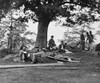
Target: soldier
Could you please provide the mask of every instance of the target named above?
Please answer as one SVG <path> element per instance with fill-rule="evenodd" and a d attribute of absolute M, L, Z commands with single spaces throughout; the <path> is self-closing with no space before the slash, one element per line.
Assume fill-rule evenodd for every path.
<path fill-rule="evenodd" d="M 27 46 L 21 46 L 19 54 L 20 58 L 24 63 L 27 58 L 28 52 L 27 54 L 26 47 Z"/>
<path fill-rule="evenodd" d="M 65 53 L 65 49 L 66 47 L 63 41 L 61 41 L 61 44 L 59 46 L 59 52 L 61 53 Z"/>
<path fill-rule="evenodd" d="M 85 49 L 85 37 L 83 33 L 80 35 L 81 44 L 82 48 L 82 51 L 86 50 Z"/>
<path fill-rule="evenodd" d="M 49 50 L 53 50 L 56 45 L 54 39 L 53 40 L 54 36 L 52 35 L 50 40 L 49 41 L 49 45 L 48 43 L 49 47 Z"/>
<path fill-rule="evenodd" d="M 92 31 L 90 31 L 89 34 L 89 44 L 90 52 L 93 48 L 93 41 L 94 37 L 92 33 Z"/>

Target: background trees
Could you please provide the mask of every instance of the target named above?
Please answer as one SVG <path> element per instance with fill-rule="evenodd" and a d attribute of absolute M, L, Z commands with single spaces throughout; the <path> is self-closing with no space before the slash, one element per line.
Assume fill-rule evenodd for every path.
<path fill-rule="evenodd" d="M 78 23 L 81 23 L 81 20 L 79 19 L 82 19 L 82 21 L 85 20 L 85 21 L 88 19 L 84 19 L 85 16 L 84 14 L 81 14 L 81 16 L 79 16 L 84 18 L 78 18 L 75 22 L 69 17 L 78 16 L 74 14 L 73 15 L 72 11 L 76 11 L 76 8 L 75 7 L 79 6 L 81 10 L 85 8 L 88 8 L 90 12 L 87 12 L 91 15 L 88 15 L 92 17 L 91 14 L 91 12 L 94 12 L 99 13 L 100 12 L 99 8 L 100 4 L 99 5 L 99 0 L 11 0 L 7 1 L 7 3 L 6 2 L 6 0 L 4 1 L 5 0 L 1 0 L 1 3 L 2 1 L 4 8 L 6 3 L 7 4 L 8 3 L 10 4 L 6 6 L 9 6 L 7 9 L 12 5 L 13 5 L 14 8 L 21 8 L 19 7 L 24 6 L 24 10 L 25 14 L 27 10 L 28 12 L 29 10 L 35 13 L 34 14 L 34 15 L 29 16 L 32 17 L 30 18 L 38 22 L 39 23 L 38 26 L 38 32 L 36 42 L 36 46 L 40 46 L 38 47 L 42 48 L 47 46 L 47 33 L 49 24 L 51 21 L 57 19 L 55 18 L 59 16 L 62 17 L 67 17 L 67 25 L 70 26 L 68 25 L 73 25 L 77 24 L 77 21 L 80 20 L 80 22 Z M 24 18 L 22 19 L 26 19 L 28 18 Z M 2 6 L 1 10 L 3 8 Z M 95 17 L 91 18 L 94 19 L 94 18 Z M 34 17 L 35 15 L 35 19 Z"/>
<path fill-rule="evenodd" d="M 73 15 L 69 17 L 65 17 L 65 21 L 66 20 L 63 24 L 63 26 L 68 26 L 71 31 L 66 31 L 65 36 L 65 40 L 67 38 L 68 41 L 66 42 L 74 41 L 78 41 L 80 38 L 80 34 L 91 30 L 94 30 L 93 26 L 92 28 L 91 25 L 92 24 L 95 22 L 96 22 L 100 20 L 100 15 L 96 12 L 98 11 L 91 11 L 91 9 L 87 7 L 81 8 L 81 6 L 77 6 L 76 8 L 75 6 L 75 11 L 71 11 L 71 12 Z"/>
<path fill-rule="evenodd" d="M 20 12 L 13 10 L 11 12 L 10 10 L 8 14 L 6 14 L 6 17 L 1 20 L 0 24 L 1 38 L 0 42 L 1 48 L 3 47 L 4 48 L 8 48 L 10 52 L 11 51 L 16 49 L 20 49 L 18 48 L 23 44 L 30 45 L 34 45 L 34 40 L 33 39 L 29 39 L 25 36 L 30 35 L 30 36 L 33 35 L 37 35 L 33 32 L 27 31 L 27 29 L 25 29 L 29 26 L 27 24 L 23 22 L 23 23 L 18 20 L 20 19 L 18 19 L 20 16 Z"/>
<path fill-rule="evenodd" d="M 83 8 L 87 8 L 85 7 L 89 8 L 89 11 L 91 12 L 88 12 L 92 18 L 91 13 L 92 11 L 96 11 L 98 12 L 100 11 L 96 8 L 100 5 L 96 2 L 99 2 L 95 0 L 90 1 L 92 0 L 83 0 L 85 1 L 81 0 L 33 0 L 27 1 L 23 0 L 25 1 L 22 0 L 22 2 L 20 2 L 18 6 L 20 6 L 24 5 L 25 9 L 24 7 L 24 11 L 30 10 L 34 12 L 35 12 L 37 20 L 39 23 L 38 28 L 38 32 L 36 42 L 36 46 L 45 47 L 46 47 L 47 43 L 47 36 L 48 26 L 51 21 L 57 19 L 55 18 L 59 16 L 64 17 L 68 18 L 67 19 L 67 23 L 72 24 L 74 24 L 75 25 L 79 19 L 81 19 L 80 22 L 80 23 L 84 20 L 86 21 L 87 19 L 83 17 L 85 17 L 85 14 L 81 14 L 81 16 L 79 16 L 84 18 L 79 18 L 76 20 L 76 22 L 73 21 L 69 18 L 75 16 L 71 11 L 76 11 L 76 8 L 75 7 L 79 6 L 82 11 Z M 92 19 L 94 20 L 94 16 Z"/>

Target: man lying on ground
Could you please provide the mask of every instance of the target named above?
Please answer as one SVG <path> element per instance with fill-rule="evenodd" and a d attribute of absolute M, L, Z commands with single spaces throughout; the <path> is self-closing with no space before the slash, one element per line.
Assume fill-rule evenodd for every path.
<path fill-rule="evenodd" d="M 25 62 L 25 59 L 30 59 L 31 61 L 31 63 L 38 63 L 38 59 L 41 58 L 50 58 L 56 61 L 69 62 L 67 61 L 72 62 L 79 62 L 79 60 L 78 59 L 67 56 L 67 54 L 66 52 L 66 56 L 64 56 L 61 54 L 54 52 L 51 53 L 51 55 L 47 55 L 46 53 L 46 49 L 45 48 L 41 49 L 38 49 L 38 51 L 34 53 L 28 53 L 25 51 L 25 47 L 23 47 L 21 51 L 20 49 L 20 56 L 22 61 Z"/>
<path fill-rule="evenodd" d="M 62 54 L 56 54 L 52 56 L 52 55 L 46 57 L 53 59 L 57 61 L 68 62 L 80 62 L 81 58 L 79 58 L 71 57 L 67 56 L 67 53 L 64 57 Z"/>
<path fill-rule="evenodd" d="M 34 64 L 35 62 L 36 64 L 38 57 L 43 58 L 45 57 L 46 58 L 52 59 L 56 61 L 69 62 L 78 62 L 82 59 L 79 58 L 76 58 L 67 56 L 67 53 L 66 56 L 64 56 L 61 54 L 55 52 L 50 55 L 46 55 L 46 53 L 45 49 L 43 49 L 39 52 L 30 54 L 29 56 Z"/>

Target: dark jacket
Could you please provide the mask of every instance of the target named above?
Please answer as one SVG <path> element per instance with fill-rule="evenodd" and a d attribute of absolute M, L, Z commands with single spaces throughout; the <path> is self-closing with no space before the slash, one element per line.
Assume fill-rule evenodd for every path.
<path fill-rule="evenodd" d="M 64 50 L 66 48 L 65 44 L 60 44 L 59 46 L 59 50 Z"/>
<path fill-rule="evenodd" d="M 49 42 L 49 47 L 51 47 L 51 48 L 55 46 L 55 41 L 52 39 L 50 39 Z"/>
<path fill-rule="evenodd" d="M 89 36 L 89 43 L 92 43 L 94 38 L 94 37 L 91 33 Z"/>

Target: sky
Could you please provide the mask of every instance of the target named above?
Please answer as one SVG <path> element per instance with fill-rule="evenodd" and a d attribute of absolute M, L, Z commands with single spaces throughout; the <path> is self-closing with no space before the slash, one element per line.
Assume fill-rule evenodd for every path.
<path fill-rule="evenodd" d="M 54 21 L 50 23 L 48 29 L 48 40 L 49 40 L 51 35 L 54 35 L 54 39 L 57 45 L 61 44 L 59 43 L 61 42 L 57 40 L 63 40 L 64 38 L 64 32 L 68 31 L 67 30 L 67 26 L 66 28 L 58 25 L 57 26 L 56 21 L 55 23 Z M 34 25 L 30 20 L 28 24 L 29 28 L 28 26 L 27 30 L 37 33 L 37 31 L 38 23 L 34 23 Z M 100 22 L 96 22 L 92 24 L 91 23 L 91 27 L 96 28 L 92 30 L 93 34 L 95 34 L 97 30 L 100 30 Z M 95 35 L 96 41 L 95 40 L 96 45 L 98 43 L 100 43 L 100 35 Z M 30 37 L 35 40 L 36 38 L 37 37 L 33 35 L 33 36 Z"/>
<path fill-rule="evenodd" d="M 47 38 L 48 42 L 52 34 L 53 36 L 54 34 L 54 39 L 57 45 L 59 45 L 60 42 L 57 40 L 62 40 L 64 37 L 64 33 L 66 30 L 66 28 L 59 26 L 56 25 L 56 22 L 52 22 L 49 24 L 48 31 L 48 40 Z M 38 23 L 33 24 L 31 21 L 28 23 L 29 28 L 28 26 L 27 30 L 37 33 L 37 31 Z M 37 37 L 33 35 L 32 37 L 35 41 L 36 38 Z"/>

